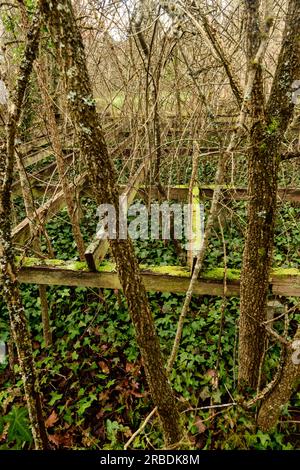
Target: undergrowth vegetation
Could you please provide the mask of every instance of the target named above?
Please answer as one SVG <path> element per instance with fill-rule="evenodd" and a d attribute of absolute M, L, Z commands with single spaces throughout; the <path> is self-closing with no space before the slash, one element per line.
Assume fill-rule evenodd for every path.
<path fill-rule="evenodd" d="M 37 286 L 22 285 L 23 300 L 31 327 L 36 365 L 39 374 L 47 427 L 51 443 L 58 448 L 97 449 L 121 449 L 152 408 L 141 363 L 125 301 L 121 291 L 103 289 L 52 287 L 47 288 L 53 333 L 54 347 L 45 348 L 40 315 L 40 303 Z M 171 374 L 171 380 L 183 414 L 186 418 L 189 436 L 193 448 L 204 449 L 293 449 L 299 447 L 299 436 L 295 422 L 296 410 L 300 403 L 300 393 L 295 393 L 277 428 L 272 434 L 261 433 L 253 423 L 253 412 L 246 412 L 236 405 L 237 349 L 239 300 L 235 298 L 194 297 L 185 326 L 178 356 Z M 14 378 L 7 363 L 0 365 L 0 449 L 28 449 L 33 445 L 17 363 L 14 364 Z M 279 210 L 275 241 L 274 266 L 299 267 L 300 252 L 299 207 L 285 203 Z M 149 292 L 149 298 L 166 362 L 170 353 L 184 296 L 167 293 Z M 226 245 L 227 267 L 240 269 L 245 225 L 245 202 L 229 202 L 223 216 L 223 228 Z M 76 250 L 66 210 L 62 210 L 46 227 L 58 259 L 76 259 Z M 142 264 L 163 265 L 180 265 L 179 260 L 170 241 L 135 241 L 136 254 Z M 142 449 L 159 448 L 164 444 L 155 418 L 134 441 L 131 447 Z M 220 227 L 216 226 L 207 253 L 205 267 L 224 266 L 224 251 Z M 86 197 L 82 202 L 83 209 L 82 230 L 87 242 L 95 231 L 95 204 Z M 278 364 L 280 351 L 276 343 L 271 341 L 268 357 L 263 375 L 263 383 L 267 383 Z M 1 341 L 7 341 L 9 332 L 7 312 L 1 300 Z M 291 328 L 299 321 L 300 311 L 295 298 L 284 299 L 292 311 Z M 222 313 L 225 321 L 221 327 Z M 19 205 L 20 217 L 24 216 Z"/>

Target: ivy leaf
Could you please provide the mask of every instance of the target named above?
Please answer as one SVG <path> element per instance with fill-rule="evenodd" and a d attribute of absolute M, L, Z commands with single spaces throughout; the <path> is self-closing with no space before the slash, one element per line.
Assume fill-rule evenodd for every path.
<path fill-rule="evenodd" d="M 265 434 L 259 430 L 257 434 L 257 435 L 260 440 L 263 447 L 265 447 L 267 442 L 270 441 L 270 436 L 267 434 Z"/>
<path fill-rule="evenodd" d="M 28 413 L 26 408 L 21 407 L 13 406 L 11 410 L 8 414 L 4 419 L 8 424 L 9 422 L 8 439 L 10 441 L 17 440 L 23 442 L 32 442 L 32 436 L 29 425 Z"/>
<path fill-rule="evenodd" d="M 58 393 L 55 391 L 53 392 L 51 392 L 51 399 L 49 403 L 50 406 L 52 406 L 59 400 L 63 397 L 63 394 Z"/>
<path fill-rule="evenodd" d="M 77 360 L 79 356 L 77 352 L 75 351 L 74 351 L 71 356 L 73 360 Z"/>
<path fill-rule="evenodd" d="M 215 404 L 216 403 L 221 403 L 222 399 L 221 401 L 221 391 L 219 390 L 217 390 L 213 392 L 211 396 Z"/>

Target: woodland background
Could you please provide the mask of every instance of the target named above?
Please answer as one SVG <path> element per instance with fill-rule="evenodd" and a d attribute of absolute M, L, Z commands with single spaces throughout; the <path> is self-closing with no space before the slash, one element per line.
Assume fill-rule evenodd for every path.
<path fill-rule="evenodd" d="M 0 368 L 0 449 L 121 449 L 125 447 L 139 449 L 299 449 L 299 363 L 292 360 L 299 340 L 299 269 L 300 253 L 299 162 L 300 128 L 297 84 L 300 79 L 300 0 L 268 0 L 130 1 L 9 0 L 0 2 L 0 84 L 0 261 L 1 265 L 0 340 L 6 344 L 8 353 Z M 110 241 L 102 266 L 114 260 L 122 289 L 57 286 L 45 281 L 47 269 L 63 266 L 60 262 L 71 260 L 70 270 L 88 270 L 86 251 L 96 233 L 96 207 L 103 202 L 117 204 L 118 194 L 134 180 L 138 199 L 145 202 L 169 200 L 183 190 L 187 200 L 193 200 L 193 189 L 200 186 L 200 196 L 205 208 L 205 233 L 201 251 L 188 254 L 177 240 Z M 165 267 L 164 275 L 176 274 L 176 268 L 194 265 L 193 272 L 186 268 L 190 283 L 186 293 L 146 291 L 137 265 Z M 39 285 L 17 280 L 23 268 L 38 265 L 46 269 Z M 199 278 L 219 284 L 217 295 L 192 295 Z M 270 284 L 272 276 L 284 284 L 285 291 L 277 294 Z M 230 283 L 240 286 L 240 295 L 229 295 Z M 26 219 L 26 230 L 19 225 Z"/>

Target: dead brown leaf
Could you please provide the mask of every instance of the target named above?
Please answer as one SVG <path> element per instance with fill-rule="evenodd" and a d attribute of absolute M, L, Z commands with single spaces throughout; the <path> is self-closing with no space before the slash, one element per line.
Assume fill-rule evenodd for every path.
<path fill-rule="evenodd" d="M 195 420 L 195 426 L 197 427 L 199 434 L 201 434 L 205 432 L 206 428 L 206 427 L 201 418 L 200 417 L 196 417 Z"/>
<path fill-rule="evenodd" d="M 45 422 L 45 426 L 46 428 L 50 428 L 54 426 L 54 424 L 58 421 L 58 417 L 54 409 L 52 412 Z"/>
<path fill-rule="evenodd" d="M 108 366 L 107 365 L 104 361 L 99 361 L 98 364 L 101 369 L 103 373 L 108 374 L 109 372 L 110 371 Z"/>

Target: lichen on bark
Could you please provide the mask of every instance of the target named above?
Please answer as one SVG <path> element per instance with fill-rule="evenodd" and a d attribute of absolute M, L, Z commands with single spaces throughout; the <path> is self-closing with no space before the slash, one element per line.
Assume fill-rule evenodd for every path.
<path fill-rule="evenodd" d="M 248 220 L 241 277 L 241 300 L 239 350 L 239 383 L 241 387 L 248 386 L 253 388 L 257 387 L 264 350 L 266 332 L 263 323 L 265 317 L 274 240 L 274 232 L 276 216 L 277 185 L 282 139 L 293 114 L 294 105 L 291 99 L 290 92 L 294 80 L 300 76 L 300 42 L 299 38 L 300 20 L 300 5 L 299 0 L 289 0 L 281 49 L 278 57 L 276 70 L 269 99 L 265 98 L 262 76 L 262 67 L 257 72 L 256 82 L 253 88 L 250 103 L 251 126 L 249 135 L 250 147 L 248 158 Z M 259 16 L 259 1 L 245 0 L 247 15 L 247 49 L 249 69 L 253 66 L 253 57 L 260 46 L 261 36 Z"/>
<path fill-rule="evenodd" d="M 101 126 L 101 121 L 96 109 L 90 79 L 88 74 L 83 43 L 74 15 L 71 2 L 67 0 L 60 0 L 54 3 L 46 0 L 39 0 L 44 20 L 49 29 L 57 51 L 66 82 L 66 91 L 69 98 L 68 105 L 73 122 L 77 127 L 80 149 L 84 157 L 97 204 L 106 203 L 113 204 L 118 214 L 119 203 L 115 171 L 109 155 Z M 120 281 L 126 299 L 133 324 L 135 328 L 137 342 L 140 350 L 151 395 L 160 417 L 165 440 L 166 447 L 182 446 L 183 432 L 180 415 L 178 411 L 174 394 L 168 380 L 152 315 L 144 286 L 140 275 L 131 240 L 109 240 L 113 256 L 115 260 Z"/>
<path fill-rule="evenodd" d="M 19 69 L 18 78 L 12 97 L 13 106 L 9 109 L 6 128 L 7 142 L 6 149 L 1 149 L 0 156 L 0 274 L 3 287 L 4 298 L 8 308 L 12 338 L 16 345 L 20 368 L 31 425 L 34 442 L 36 449 L 48 449 L 48 441 L 44 423 L 39 385 L 34 363 L 31 341 L 24 309 L 22 304 L 17 277 L 17 270 L 14 259 L 14 251 L 11 238 L 11 189 L 13 177 L 13 171 L 16 133 L 21 114 L 24 97 L 32 69 L 33 62 L 36 56 L 39 38 L 40 24 L 36 17 L 28 34 L 24 55 Z"/>

